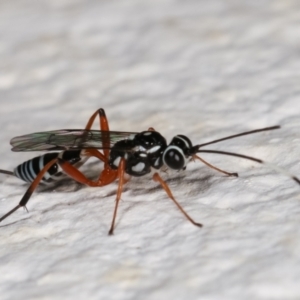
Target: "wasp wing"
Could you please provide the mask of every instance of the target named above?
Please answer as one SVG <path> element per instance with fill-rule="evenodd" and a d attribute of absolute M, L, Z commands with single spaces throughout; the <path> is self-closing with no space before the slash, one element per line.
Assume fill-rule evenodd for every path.
<path fill-rule="evenodd" d="M 18 152 L 23 151 L 42 151 L 65 150 L 96 149 L 109 149 L 117 142 L 121 140 L 132 139 L 136 133 L 132 132 L 110 131 L 91 130 L 73 129 L 62 130 L 39 132 L 16 137 L 15 137 L 9 142 L 13 146 L 12 151 Z"/>

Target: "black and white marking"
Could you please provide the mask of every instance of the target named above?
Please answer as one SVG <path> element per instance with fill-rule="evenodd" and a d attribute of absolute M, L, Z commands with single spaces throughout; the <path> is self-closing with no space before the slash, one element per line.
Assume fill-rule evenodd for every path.
<path fill-rule="evenodd" d="M 192 144 L 188 138 L 182 135 L 176 135 L 168 146 L 164 137 L 159 133 L 155 131 L 144 131 L 133 136 L 129 139 L 119 141 L 111 148 L 109 164 L 112 169 L 117 169 L 121 158 L 125 158 L 126 162 L 125 170 L 127 174 L 134 176 L 142 176 L 151 172 L 151 168 L 159 169 L 164 165 L 171 169 L 177 170 L 184 169 L 191 155 L 190 151 L 192 147 Z"/>
<path fill-rule="evenodd" d="M 107 139 L 110 143 L 108 165 L 113 169 L 118 169 L 122 158 L 125 160 L 125 172 L 129 175 L 138 177 L 150 173 L 152 169 L 158 170 L 163 167 L 175 170 L 184 170 L 188 162 L 196 157 L 202 161 L 204 160 L 196 156 L 197 153 L 212 153 L 240 157 L 250 160 L 269 165 L 262 161 L 249 156 L 214 150 L 201 150 L 202 147 L 222 141 L 258 132 L 277 129 L 281 126 L 274 126 L 241 133 L 229 136 L 206 143 L 193 146 L 189 138 L 183 135 L 176 135 L 168 145 L 166 140 L 159 132 L 152 130 L 144 131 L 139 133 L 115 131 L 62 130 L 36 133 L 13 138 L 11 142 L 14 151 L 43 151 L 62 150 L 61 152 L 48 153 L 25 162 L 18 166 L 14 171 L 14 175 L 27 182 L 32 182 L 47 163 L 55 158 L 59 158 L 79 168 L 88 158 L 88 154 L 85 154 L 85 149 L 103 149 L 107 146 L 102 142 Z M 63 173 L 58 164 L 54 164 L 43 177 L 42 182 L 49 182 L 60 178 Z M 219 171 L 231 176 L 237 176 L 236 173 L 229 173 L 214 167 L 206 162 L 205 163 L 209 166 Z M 299 183 L 298 179 L 284 171 L 279 172 L 284 173 Z M 0 173 L 13 175 L 12 173 L 1 169 Z M 273 167 L 273 169 L 280 170 L 277 168 Z"/>
<path fill-rule="evenodd" d="M 126 160 L 125 172 L 130 175 L 138 177 L 150 173 L 152 168 L 157 170 L 164 166 L 176 170 L 185 169 L 187 163 L 191 155 L 192 144 L 188 138 L 182 135 L 176 135 L 168 146 L 166 140 L 159 132 L 153 131 L 143 131 L 143 132 L 130 135 L 127 139 L 121 140 L 115 143 L 111 149 L 109 159 L 109 164 L 112 169 L 117 169 L 122 157 Z M 14 169 L 14 175 L 19 178 L 29 183 L 33 182 L 36 177 L 44 167 L 48 163 L 53 159 L 58 158 L 68 162 L 73 165 L 80 166 L 87 160 L 84 150 L 65 150 L 67 151 L 49 153 L 36 157 L 21 164 Z M 58 163 L 55 163 L 45 174 L 41 181 L 43 183 L 48 183 L 61 178 L 64 174 Z"/>
<path fill-rule="evenodd" d="M 24 162 L 16 167 L 14 170 L 14 175 L 24 181 L 29 183 L 33 182 L 36 177 L 44 167 L 48 163 L 52 160 L 56 158 L 60 158 L 68 162 L 73 165 L 79 163 L 81 160 L 81 151 L 65 151 L 59 152 L 47 153 Z M 56 162 L 45 174 L 41 181 L 43 183 L 47 183 L 51 182 L 55 180 L 59 180 L 63 174 L 63 172 L 59 165 Z"/>

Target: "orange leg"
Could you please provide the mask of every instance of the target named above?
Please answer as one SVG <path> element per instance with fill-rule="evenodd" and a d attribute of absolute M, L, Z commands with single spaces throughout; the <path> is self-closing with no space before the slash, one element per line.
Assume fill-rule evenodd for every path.
<path fill-rule="evenodd" d="M 109 127 L 108 122 L 104 109 L 100 108 L 91 116 L 88 122 L 85 127 L 85 130 L 90 130 L 97 116 L 99 116 L 100 124 L 100 130 L 107 131 L 109 131 Z"/>
<path fill-rule="evenodd" d="M 125 164 L 126 162 L 124 158 L 122 158 L 119 165 L 118 170 L 113 170 L 109 168 L 104 169 L 99 177 L 98 181 L 92 181 L 88 179 L 85 175 L 73 166 L 67 162 L 60 159 L 57 161 L 66 174 L 78 182 L 94 187 L 97 186 L 103 186 L 109 184 L 114 181 L 118 178 L 119 180 L 118 188 L 115 207 L 114 211 L 113 216 L 111 227 L 109 231 L 109 235 L 112 235 L 114 230 L 116 215 L 117 217 L 117 211 L 123 188 L 123 186 L 125 183 Z"/>
<path fill-rule="evenodd" d="M 78 182 L 91 186 L 101 186 L 109 184 L 114 181 L 118 178 L 118 170 L 114 170 L 109 167 L 108 163 L 110 151 L 109 149 L 110 141 L 108 135 L 103 142 L 103 144 L 106 149 L 104 149 L 104 154 L 95 149 L 86 149 L 83 155 L 96 157 L 105 163 L 105 168 L 101 173 L 97 181 L 90 180 L 81 172 L 77 168 L 73 166 L 69 163 L 59 158 L 54 159 L 47 164 L 43 168 L 31 184 L 19 203 L 16 207 L 0 218 L 0 222 L 2 221 L 22 206 L 26 208 L 26 205 L 30 198 L 32 194 L 42 179 L 44 175 L 49 169 L 53 165 L 57 163 L 61 166 L 65 173 Z M 99 115 L 100 123 L 100 130 L 105 131 L 109 131 L 108 121 L 106 117 L 105 112 L 101 107 L 90 118 L 85 128 L 87 131 L 91 128 L 97 116 Z M 124 171 L 123 173 L 122 181 L 124 177 Z"/>
<path fill-rule="evenodd" d="M 80 171 L 75 167 L 68 162 L 61 159 L 58 159 L 58 163 L 65 173 L 71 178 L 80 183 L 85 184 L 89 186 L 94 187 L 102 186 L 110 184 L 118 178 L 118 170 L 114 170 L 110 168 L 105 168 L 101 173 L 97 181 L 94 181 L 89 179 Z"/>
<path fill-rule="evenodd" d="M 104 137 L 103 144 L 104 148 L 103 151 L 104 154 L 95 149 L 88 149 L 84 151 L 84 155 L 89 156 L 97 157 L 99 159 L 104 162 L 104 169 L 101 173 L 97 182 L 98 186 L 109 184 L 117 178 L 117 174 L 116 170 L 111 169 L 108 164 L 110 152 L 109 145 L 110 147 L 110 141 L 109 136 Z M 86 125 L 85 130 L 90 130 L 97 116 L 99 116 L 100 126 L 101 131 L 109 131 L 109 127 L 107 118 L 104 109 L 100 108 L 92 115 Z M 78 174 L 78 170 L 74 170 L 74 174 Z M 67 173 L 71 177 L 76 180 L 71 174 Z"/>
<path fill-rule="evenodd" d="M 91 116 L 85 128 L 85 130 L 90 130 L 97 116 L 99 116 L 100 124 L 100 130 L 103 131 L 109 131 L 109 127 L 108 122 L 104 109 L 100 108 Z M 109 134 L 103 141 L 104 150 L 103 150 L 106 160 L 108 160 L 110 151 L 109 149 L 110 145 Z"/>
<path fill-rule="evenodd" d="M 114 230 L 116 215 L 117 215 L 117 211 L 123 188 L 124 182 L 125 164 L 125 158 L 121 159 L 118 169 L 118 173 L 119 181 L 117 194 L 115 206 L 111 227 L 109 231 L 109 235 L 112 235 Z"/>
<path fill-rule="evenodd" d="M 82 155 L 90 157 L 95 157 L 104 162 L 108 161 L 107 160 L 106 158 L 102 153 L 95 149 L 87 149 L 82 152 Z"/>
<path fill-rule="evenodd" d="M 123 157 L 120 162 L 118 170 L 104 169 L 99 179 L 95 182 L 90 180 L 81 172 L 73 166 L 67 162 L 60 159 L 57 160 L 59 164 L 66 174 L 67 174 L 76 181 L 93 187 L 98 186 L 103 186 L 109 184 L 114 181 L 118 178 L 119 180 L 118 188 L 115 207 L 112 222 L 111 227 L 109 231 L 109 235 L 113 234 L 117 212 L 118 207 L 121 196 L 122 190 L 125 183 L 125 177 L 124 179 L 125 171 L 125 165 L 126 161 Z"/>
<path fill-rule="evenodd" d="M 178 208 L 191 223 L 196 226 L 200 227 L 204 226 L 202 224 L 198 223 L 195 222 L 185 211 L 182 207 L 176 200 L 173 196 L 166 182 L 160 177 L 158 173 L 155 173 L 153 176 L 153 180 L 160 183 L 163 188 L 166 192 L 170 199 L 172 199 L 175 204 Z"/>
<path fill-rule="evenodd" d="M 198 159 L 199 160 L 205 164 L 209 167 L 217 171 L 227 175 L 230 176 L 238 177 L 238 173 L 230 173 L 220 169 L 210 164 L 203 159 L 196 155 L 193 155 L 194 160 L 195 159 Z"/>
<path fill-rule="evenodd" d="M 67 175 L 78 182 L 93 187 L 108 185 L 117 179 L 120 172 L 117 170 L 113 170 L 109 168 L 103 170 L 100 175 L 97 181 L 93 181 L 89 179 L 81 172 L 75 167 L 68 162 L 63 160 L 59 158 L 55 158 L 45 165 L 43 169 L 39 173 L 29 187 L 26 192 L 17 206 L 0 218 L 0 222 L 2 221 L 14 212 L 21 207 L 25 207 L 31 196 L 34 191 L 40 182 L 47 171 L 56 163 L 58 163 Z M 124 178 L 124 171 L 122 175 Z"/>
<path fill-rule="evenodd" d="M 21 207 L 25 207 L 26 209 L 26 205 L 30 198 L 32 194 L 42 179 L 45 173 L 57 162 L 57 158 L 55 158 L 45 165 L 43 169 L 42 169 L 34 180 L 29 187 L 26 192 L 23 196 L 21 200 L 17 206 L 0 218 L 0 222 L 2 221 L 14 212 Z"/>

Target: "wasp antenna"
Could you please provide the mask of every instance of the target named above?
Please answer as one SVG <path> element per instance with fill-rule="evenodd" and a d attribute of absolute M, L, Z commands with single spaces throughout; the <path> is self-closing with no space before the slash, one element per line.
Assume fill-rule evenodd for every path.
<path fill-rule="evenodd" d="M 0 173 L 8 175 L 15 176 L 15 174 L 13 172 L 5 170 L 0 169 Z"/>
<path fill-rule="evenodd" d="M 245 132 L 238 134 L 233 135 L 225 137 L 220 139 L 214 140 L 210 142 L 205 143 L 194 146 L 194 148 L 200 149 L 199 148 L 201 147 L 212 144 L 220 142 L 225 140 L 232 139 L 238 137 L 247 135 L 260 132 L 272 130 L 279 129 L 282 127 L 279 125 L 275 125 L 277 126 L 268 127 L 254 130 Z"/>
<path fill-rule="evenodd" d="M 258 163 L 263 164 L 271 169 L 272 169 L 289 177 L 300 185 L 300 179 L 295 176 L 287 171 L 287 170 L 281 168 L 277 166 L 264 161 L 260 159 L 249 156 L 248 156 L 241 154 L 229 152 L 214 150 L 199 150 L 196 152 L 201 153 L 209 153 L 225 155 L 237 157 L 247 159 Z"/>

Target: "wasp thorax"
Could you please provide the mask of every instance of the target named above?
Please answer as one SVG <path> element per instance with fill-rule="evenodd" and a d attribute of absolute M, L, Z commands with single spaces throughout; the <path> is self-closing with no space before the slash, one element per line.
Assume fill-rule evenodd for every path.
<path fill-rule="evenodd" d="M 141 147 L 142 147 L 147 150 L 154 152 L 161 147 L 166 145 L 166 141 L 164 137 L 158 132 L 154 131 L 145 131 L 136 135 L 135 138 L 136 143 Z"/>

